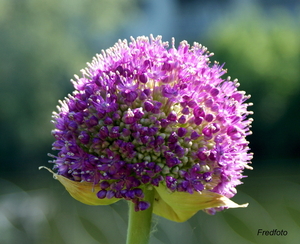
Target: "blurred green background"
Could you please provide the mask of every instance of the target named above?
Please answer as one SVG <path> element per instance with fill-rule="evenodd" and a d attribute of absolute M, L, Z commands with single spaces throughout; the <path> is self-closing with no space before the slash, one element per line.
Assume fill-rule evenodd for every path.
<path fill-rule="evenodd" d="M 252 95 L 250 101 L 255 104 L 251 108 L 254 112 L 253 134 L 248 138 L 254 155 L 253 171 L 247 170 L 243 185 L 237 187 L 239 193 L 232 199 L 238 203 L 250 202 L 248 209 L 230 209 L 210 217 L 201 211 L 187 222 L 179 224 L 158 217 L 154 218 L 154 228 L 150 244 L 174 244 L 273 243 L 298 243 L 300 239 L 300 139 L 300 112 L 300 5 L 297 0 L 226 1 L 162 0 L 0 0 L 0 189 L 0 244 L 7 244 L 74 244 L 85 243 L 120 244 L 125 243 L 127 223 L 127 202 L 119 202 L 110 206 L 96 207 L 86 206 L 72 199 L 60 184 L 47 171 L 38 171 L 38 166 L 43 165 L 51 167 L 47 162 L 53 139 L 50 133 L 53 126 L 50 122 L 52 111 L 56 109 L 57 102 L 73 90 L 70 81 L 74 73 L 78 74 L 96 53 L 113 45 L 117 40 L 140 35 L 162 35 L 165 41 L 170 41 L 173 35 L 177 43 L 186 38 L 190 43 L 197 41 L 208 47 L 215 55 L 213 59 L 225 64 L 229 76 L 240 79 L 241 89 Z M 257 236 L 258 229 L 269 230 L 275 229 L 288 231 L 288 236 Z"/>

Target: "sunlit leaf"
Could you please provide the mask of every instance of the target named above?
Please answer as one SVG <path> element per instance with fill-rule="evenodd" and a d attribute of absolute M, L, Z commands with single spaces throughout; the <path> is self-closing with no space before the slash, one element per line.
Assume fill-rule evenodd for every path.
<path fill-rule="evenodd" d="M 155 187 L 157 193 L 155 196 L 153 212 L 158 215 L 173 221 L 180 222 L 184 222 L 195 214 L 200 210 L 217 207 L 225 206 L 229 208 L 247 207 L 248 204 L 239 205 L 235 203 L 226 197 L 219 194 L 207 191 L 197 192 L 190 194 L 186 192 L 176 192 L 170 193 L 163 184 L 158 187 Z"/>
<path fill-rule="evenodd" d="M 60 183 L 64 185 L 66 189 L 70 194 L 73 198 L 85 204 L 92 205 L 108 205 L 116 202 L 120 200 L 120 199 L 115 198 L 107 199 L 108 198 L 103 199 L 99 199 L 96 194 L 100 189 L 99 184 L 97 185 L 92 184 L 94 183 L 84 182 L 78 182 L 67 179 L 67 178 L 60 175 L 56 174 L 46 167 L 42 166 L 38 168 L 40 169 L 44 168 L 46 169 L 53 174 L 54 179 L 57 179 Z"/>

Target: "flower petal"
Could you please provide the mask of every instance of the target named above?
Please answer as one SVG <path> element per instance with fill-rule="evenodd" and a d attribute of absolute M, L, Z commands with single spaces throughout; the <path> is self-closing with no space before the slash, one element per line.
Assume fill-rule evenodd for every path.
<path fill-rule="evenodd" d="M 224 206 L 225 207 L 232 208 L 247 207 L 249 203 L 239 205 L 232 201 L 228 198 L 222 195 L 212 192 L 205 190 L 201 192 L 195 192 L 192 194 L 185 192 L 169 192 L 164 185 L 160 185 L 159 187 L 155 187 L 156 191 L 153 209 L 153 212 L 157 215 L 176 222 L 184 222 L 190 218 L 200 210 Z"/>
<path fill-rule="evenodd" d="M 73 198 L 85 204 L 90 205 L 108 205 L 116 202 L 121 199 L 114 198 L 108 199 L 109 198 L 99 199 L 97 196 L 96 192 L 100 191 L 101 189 L 99 185 L 94 185 L 93 183 L 87 182 L 78 182 L 67 179 L 67 178 L 60 175 L 54 173 L 53 171 L 46 167 L 40 165 L 39 169 L 45 168 L 47 170 L 53 174 L 53 178 L 59 180 L 59 182 L 63 185 Z"/>

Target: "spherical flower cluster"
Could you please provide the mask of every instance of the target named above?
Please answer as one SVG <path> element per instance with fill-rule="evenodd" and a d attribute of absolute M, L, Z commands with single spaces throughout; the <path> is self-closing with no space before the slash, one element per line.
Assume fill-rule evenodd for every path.
<path fill-rule="evenodd" d="M 143 201 L 145 188 L 150 189 L 162 186 L 169 192 L 185 192 L 191 195 L 195 193 L 207 192 L 216 193 L 229 198 L 236 194 L 236 185 L 241 184 L 242 172 L 245 168 L 252 168 L 248 165 L 252 157 L 245 137 L 251 133 L 249 129 L 252 120 L 246 118 L 251 112 L 246 110 L 250 104 L 244 103 L 249 97 L 242 91 L 237 90 L 238 82 L 220 78 L 226 71 L 217 63 L 211 64 L 209 59 L 212 55 L 202 45 L 195 43 L 191 48 L 185 40 L 176 49 L 173 38 L 172 48 L 168 48 L 168 43 L 162 41 L 160 36 L 147 38 L 143 36 L 133 40 L 128 44 L 126 40 L 117 42 L 115 46 L 96 56 L 86 69 L 82 70 L 82 77 L 75 76 L 77 80 L 72 80 L 76 90 L 64 100 L 53 115 L 55 128 L 52 132 L 56 140 L 53 144 L 53 149 L 59 151 L 57 156 L 52 155 L 57 174 L 73 181 L 90 183 L 98 191 L 93 193 L 100 199 L 125 199 L 135 202 L 136 211 L 148 209 L 150 203 Z M 218 208 L 209 208 L 207 212 L 212 212 Z"/>

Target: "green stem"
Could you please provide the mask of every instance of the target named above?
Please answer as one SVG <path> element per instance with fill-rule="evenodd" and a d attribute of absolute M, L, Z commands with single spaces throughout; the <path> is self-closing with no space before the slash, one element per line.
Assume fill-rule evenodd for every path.
<path fill-rule="evenodd" d="M 153 207 L 154 194 L 154 190 L 144 190 L 144 194 L 145 198 L 143 200 L 148 202 L 152 205 L 146 210 L 136 212 L 135 209 L 134 204 L 130 200 L 129 205 L 129 220 L 127 234 L 127 239 L 126 244 L 148 244 L 150 233 L 151 227 L 151 223 Z"/>

